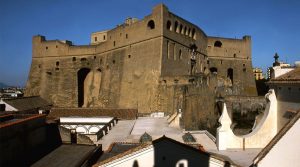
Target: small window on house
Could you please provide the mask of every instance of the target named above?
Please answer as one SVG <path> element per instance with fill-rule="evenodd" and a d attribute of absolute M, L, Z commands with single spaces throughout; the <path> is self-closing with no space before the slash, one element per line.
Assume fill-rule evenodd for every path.
<path fill-rule="evenodd" d="M 105 34 L 103 37 L 103 40 L 107 39 L 106 38 Z"/>
<path fill-rule="evenodd" d="M 109 65 L 107 65 L 106 68 L 109 69 Z"/>
<path fill-rule="evenodd" d="M 76 61 L 76 57 L 74 57 L 73 56 L 72 61 Z"/>
<path fill-rule="evenodd" d="M 243 72 L 246 72 L 246 68 L 243 68 Z"/>
<path fill-rule="evenodd" d="M 56 64 L 56 66 L 59 66 L 59 61 L 57 61 Z"/>
<path fill-rule="evenodd" d="M 167 23 L 167 29 L 171 31 L 172 31 L 171 23 L 172 22 L 168 20 Z"/>
<path fill-rule="evenodd" d="M 175 23 L 174 31 L 178 33 L 178 22 L 176 20 Z"/>
<path fill-rule="evenodd" d="M 155 24 L 153 20 L 151 20 L 147 23 L 149 24 L 147 25 L 149 29 L 154 29 L 155 28 Z"/>
<path fill-rule="evenodd" d="M 222 47 L 222 42 L 220 41 L 215 41 L 214 46 L 215 47 Z"/>
<path fill-rule="evenodd" d="M 94 37 L 94 41 L 96 42 L 97 41 L 97 37 Z"/>

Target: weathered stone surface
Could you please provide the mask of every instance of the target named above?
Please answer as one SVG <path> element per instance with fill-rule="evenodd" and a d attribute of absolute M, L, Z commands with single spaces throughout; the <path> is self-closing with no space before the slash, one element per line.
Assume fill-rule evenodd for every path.
<path fill-rule="evenodd" d="M 164 4 L 154 7 L 152 13 L 141 20 L 127 19 L 125 23 L 110 30 L 93 33 L 91 37 L 91 45 L 83 46 L 74 46 L 70 41 L 47 40 L 42 36 L 33 36 L 33 51 L 31 68 L 25 94 L 28 96 L 39 95 L 51 102 L 58 107 L 86 107 L 109 108 L 133 108 L 138 109 L 139 113 L 148 113 L 160 111 L 170 114 L 182 110 L 186 129 L 194 129 L 206 127 L 213 128 L 216 124 L 215 97 L 222 97 L 228 95 L 255 95 L 256 91 L 251 62 L 251 39 L 247 35 L 241 39 L 235 39 L 208 37 L 200 28 L 168 11 Z M 215 45 L 216 42 L 222 45 Z M 214 67 L 217 71 L 213 71 Z"/>

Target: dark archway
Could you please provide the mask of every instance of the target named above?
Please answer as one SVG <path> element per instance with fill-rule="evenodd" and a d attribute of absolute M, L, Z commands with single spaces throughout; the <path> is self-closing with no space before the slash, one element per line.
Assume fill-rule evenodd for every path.
<path fill-rule="evenodd" d="M 222 42 L 220 41 L 215 41 L 214 46 L 215 47 L 222 47 Z"/>
<path fill-rule="evenodd" d="M 230 79 L 233 84 L 233 69 L 231 68 L 230 67 L 227 71 L 227 77 L 230 78 Z"/>
<path fill-rule="evenodd" d="M 211 74 L 212 73 L 216 72 L 217 74 L 218 70 L 216 67 L 211 67 L 210 70 Z"/>
<path fill-rule="evenodd" d="M 153 20 L 151 20 L 147 23 L 149 24 L 147 25 L 149 29 L 154 29 L 155 28 L 155 24 Z"/>
<path fill-rule="evenodd" d="M 91 70 L 87 68 L 83 68 L 81 69 L 77 72 L 78 88 L 78 107 L 82 107 L 84 103 L 84 82 L 87 75 L 90 71 Z"/>

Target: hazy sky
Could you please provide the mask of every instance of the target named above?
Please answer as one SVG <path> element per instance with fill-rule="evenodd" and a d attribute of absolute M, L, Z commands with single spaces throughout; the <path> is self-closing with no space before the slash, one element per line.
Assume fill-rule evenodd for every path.
<path fill-rule="evenodd" d="M 89 44 L 91 33 L 96 31 L 110 29 L 124 22 L 125 18 L 130 17 L 136 17 L 140 19 L 149 14 L 154 6 L 162 2 L 167 5 L 170 11 L 183 18 L 197 25 L 209 36 L 217 36 L 233 38 L 241 38 L 245 35 L 252 35 L 252 50 L 253 66 L 265 68 L 272 65 L 274 52 L 278 52 L 281 60 L 290 63 L 300 59 L 300 0 L 238 0 L 234 1 L 226 0 L 168 0 L 126 0 L 29 0 L 0 0 L 0 82 L 12 85 L 25 85 L 29 72 L 31 61 L 31 44 L 32 36 L 39 34 L 46 36 L 46 39 L 72 40 L 75 45 Z"/>

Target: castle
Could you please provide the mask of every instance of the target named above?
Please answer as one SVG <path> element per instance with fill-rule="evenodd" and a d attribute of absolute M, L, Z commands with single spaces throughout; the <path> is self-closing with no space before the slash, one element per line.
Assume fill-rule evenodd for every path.
<path fill-rule="evenodd" d="M 198 120 L 206 114 L 205 121 L 209 118 L 215 119 L 215 98 L 228 95 L 239 95 L 244 96 L 257 95 L 252 69 L 251 54 L 251 36 L 245 36 L 241 39 L 236 39 L 208 36 L 197 26 L 170 12 L 166 6 L 161 4 L 154 7 L 151 14 L 140 20 L 133 18 L 127 18 L 125 22 L 110 30 L 91 33 L 91 45 L 75 46 L 70 41 L 54 40 L 47 40 L 42 36 L 34 36 L 32 43 L 32 62 L 28 81 L 26 87 L 25 96 L 38 95 L 53 103 L 56 107 L 84 107 L 107 108 L 136 108 L 141 113 L 163 112 L 170 114 L 182 112 L 186 127 L 192 127 L 196 128 Z"/>

